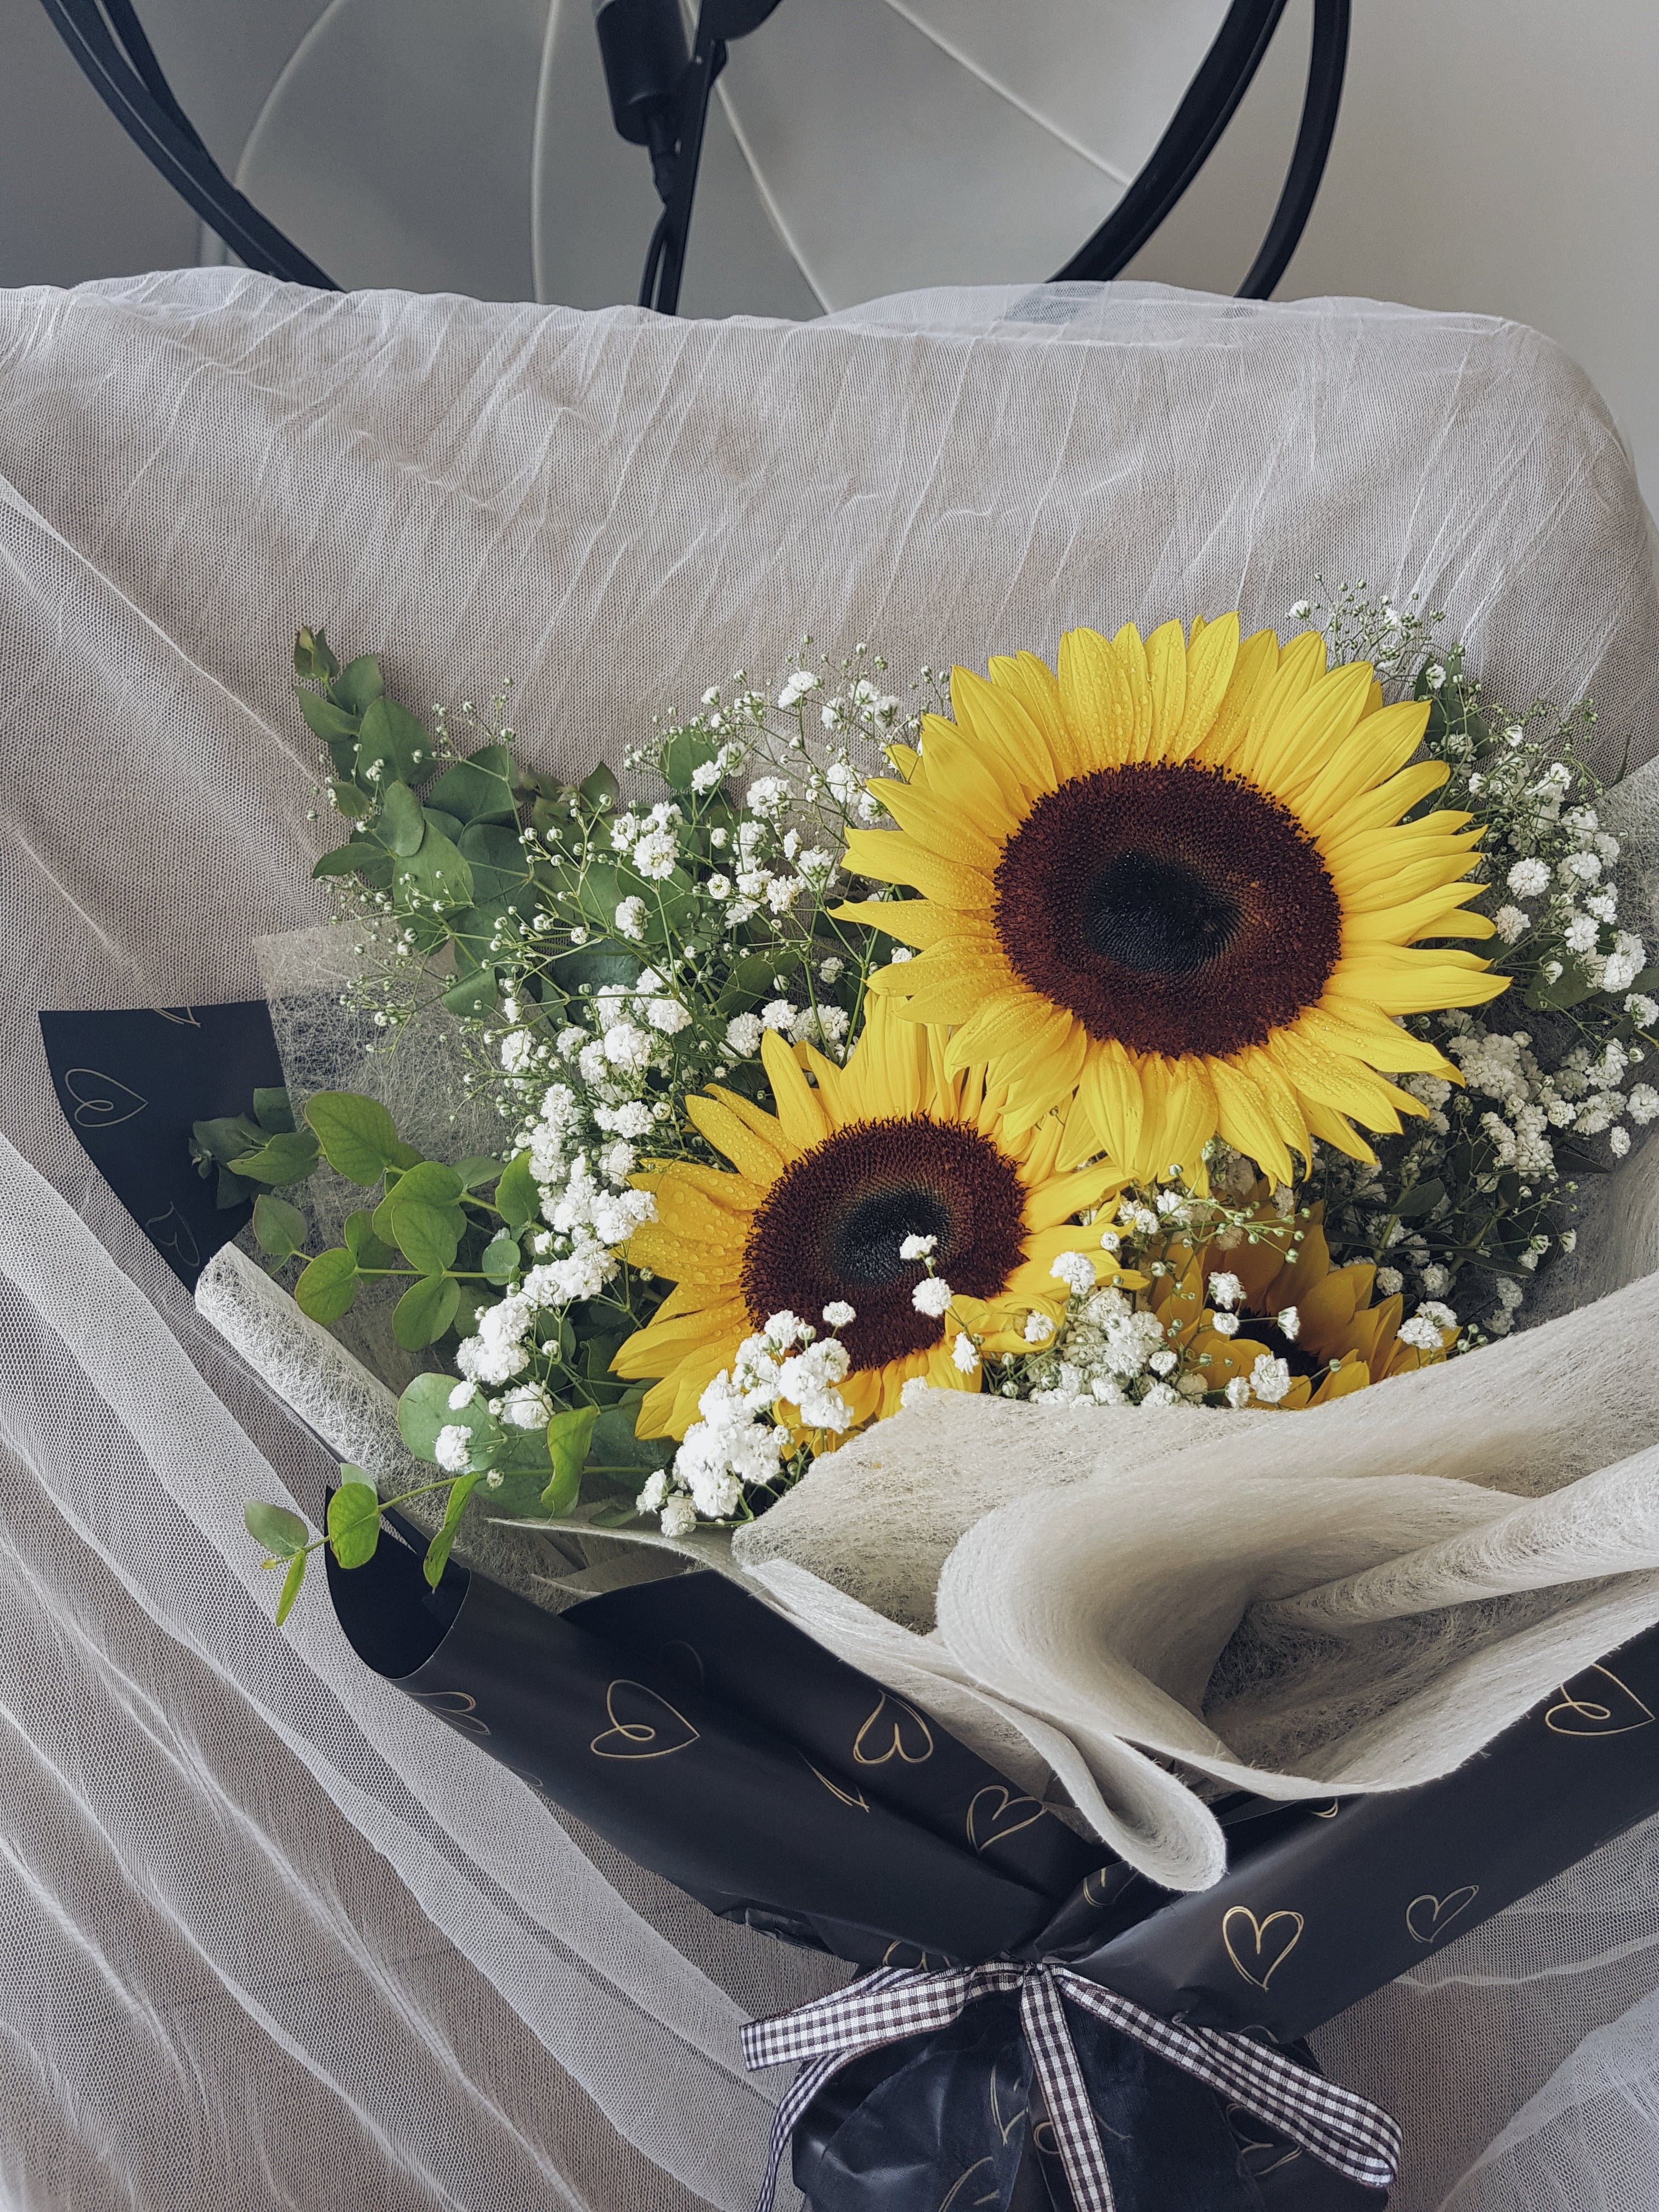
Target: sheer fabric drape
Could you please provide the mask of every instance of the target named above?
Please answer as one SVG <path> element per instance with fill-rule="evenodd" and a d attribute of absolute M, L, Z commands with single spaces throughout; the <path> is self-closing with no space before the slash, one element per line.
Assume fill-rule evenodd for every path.
<path fill-rule="evenodd" d="M 1619 441 L 1583 380 L 1545 342 L 1503 325 L 1338 301 L 1262 310 L 1136 287 L 920 295 L 814 325 L 684 325 L 383 295 L 325 300 L 223 270 L 0 297 L 0 2174 L 17 2207 L 326 2206 L 743 2208 L 776 2090 L 742 2075 L 737 2023 L 830 1986 L 841 1970 L 730 1929 L 556 1821 L 526 1786 L 360 1667 L 318 1602 L 277 1632 L 240 1508 L 261 1493 L 317 1510 L 325 1462 L 216 1340 L 90 1167 L 53 1100 L 33 1017 L 40 1006 L 191 1005 L 258 994 L 253 938 L 317 920 L 312 746 L 285 692 L 294 626 L 325 619 L 339 646 L 378 651 L 410 703 L 475 696 L 514 676 L 521 742 L 537 765 L 581 772 L 740 665 L 764 681 L 806 627 L 825 647 L 880 641 L 898 671 L 1055 641 L 1061 628 L 1224 611 L 1276 623 L 1322 573 L 1443 605 L 1494 689 L 1597 696 L 1608 757 L 1650 757 L 1659 641 L 1645 520 Z M 1470 1937 L 1326 2032 L 1327 2057 L 1357 2087 L 1395 2101 L 1415 2144 L 1401 2212 L 1636 2206 L 1655 2103 L 1650 2018 L 1659 1970 L 1651 1838 L 1635 1837 Z"/>

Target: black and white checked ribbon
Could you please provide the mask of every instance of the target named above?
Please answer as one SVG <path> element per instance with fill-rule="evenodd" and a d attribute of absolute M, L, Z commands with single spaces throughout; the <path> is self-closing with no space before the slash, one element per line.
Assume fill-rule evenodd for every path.
<path fill-rule="evenodd" d="M 1068 2000 L 1193 2076 L 1357 2184 L 1387 2189 L 1395 2179 L 1401 2142 L 1398 2125 L 1384 2111 L 1249 2038 L 1168 2021 L 1059 1963 L 994 1963 L 933 1972 L 887 1967 L 790 2013 L 746 2025 L 742 2033 L 745 2064 L 750 2070 L 793 2059 L 806 2062 L 777 2110 L 757 2212 L 771 2212 L 778 2172 L 793 2130 L 825 2083 L 840 2069 L 872 2049 L 950 2026 L 973 2002 L 994 1994 L 1018 1992 L 1022 2021 L 1077 2212 L 1114 2212 L 1115 2199 L 1087 2087 L 1064 2012 Z"/>

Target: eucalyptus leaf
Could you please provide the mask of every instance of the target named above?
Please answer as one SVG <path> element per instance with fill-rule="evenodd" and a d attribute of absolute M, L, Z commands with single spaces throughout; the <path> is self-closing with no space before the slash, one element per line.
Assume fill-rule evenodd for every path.
<path fill-rule="evenodd" d="M 356 874 L 374 888 L 387 888 L 391 883 L 393 862 L 388 849 L 376 839 L 355 835 L 347 843 L 321 855 L 311 871 L 313 880 Z"/>
<path fill-rule="evenodd" d="M 233 1159 L 256 1149 L 264 1142 L 264 1133 L 257 1122 L 244 1115 L 217 1117 L 192 1123 L 192 1139 L 198 1156 L 226 1167 Z"/>
<path fill-rule="evenodd" d="M 381 798 L 382 824 L 386 840 L 398 858 L 408 859 L 418 851 L 428 830 L 426 817 L 407 783 L 395 780 L 386 786 Z"/>
<path fill-rule="evenodd" d="M 494 1182 L 501 1174 L 503 1164 L 499 1159 L 487 1156 L 470 1156 L 455 1164 L 453 1171 L 464 1190 L 471 1191 Z"/>
<path fill-rule="evenodd" d="M 1578 961 L 1570 958 L 1564 963 L 1562 974 L 1552 982 L 1537 978 L 1527 994 L 1525 1003 L 1529 1009 L 1543 1011 L 1565 1011 L 1595 994 L 1596 987 Z"/>
<path fill-rule="evenodd" d="M 340 672 L 331 686 L 331 696 L 340 707 L 360 717 L 383 692 L 383 681 L 378 657 L 364 654 L 352 660 Z"/>
<path fill-rule="evenodd" d="M 331 1091 L 315 1094 L 305 1105 L 305 1119 L 316 1134 L 329 1164 L 350 1181 L 367 1186 L 377 1182 L 388 1167 L 407 1167 L 420 1160 L 419 1153 L 399 1139 L 391 1114 L 379 1102 L 352 1092 Z"/>
<path fill-rule="evenodd" d="M 426 805 L 422 810 L 425 820 L 430 827 L 453 842 L 459 838 L 465 825 L 458 817 Z"/>
<path fill-rule="evenodd" d="M 485 746 L 444 772 L 428 794 L 428 803 L 468 823 L 515 822 L 517 811 L 513 787 L 513 764 L 509 749 L 500 744 Z"/>
<path fill-rule="evenodd" d="M 603 1503 L 595 1507 L 588 1517 L 592 1526 L 599 1528 L 621 1528 L 641 1518 L 636 1505 L 621 1501 Z"/>
<path fill-rule="evenodd" d="M 316 1136 L 308 1130 L 272 1135 L 253 1151 L 234 1157 L 228 1164 L 233 1171 L 246 1180 L 269 1185 L 283 1185 L 305 1180 L 316 1168 L 319 1148 Z"/>
<path fill-rule="evenodd" d="M 465 1504 L 482 1475 L 470 1473 L 460 1477 L 452 1485 L 444 1521 L 428 1545 L 423 1565 L 423 1572 L 429 1587 L 436 1589 L 442 1577 Z"/>
<path fill-rule="evenodd" d="M 360 819 L 372 813 L 375 805 L 373 796 L 351 781 L 336 780 L 331 786 L 337 811 L 349 819 Z"/>
<path fill-rule="evenodd" d="M 619 787 L 616 776 L 607 765 L 602 763 L 576 787 L 581 798 L 595 811 L 603 811 L 613 804 L 618 794 Z"/>
<path fill-rule="evenodd" d="M 592 1406 L 568 1408 L 555 1414 L 546 1427 L 546 1446 L 554 1472 L 542 1494 L 541 1504 L 550 1512 L 559 1516 L 568 1511 L 576 1501 L 580 1492 L 582 1469 L 588 1455 L 589 1445 L 598 1413 Z"/>
<path fill-rule="evenodd" d="M 448 1374 L 425 1374 L 416 1376 L 406 1388 L 398 1401 L 398 1422 L 403 1441 L 412 1454 L 428 1462 L 435 1462 L 436 1438 L 445 1427 L 464 1427 L 475 1440 L 489 1435 L 493 1425 L 485 1400 L 476 1392 L 465 1406 L 453 1408 L 449 1400 L 457 1385 L 455 1377 Z"/>
<path fill-rule="evenodd" d="M 417 718 L 393 701 L 383 696 L 375 698 L 362 714 L 356 778 L 360 786 L 385 789 L 393 780 L 412 786 L 429 777 L 436 763 L 431 737 Z"/>
<path fill-rule="evenodd" d="M 577 996 L 585 984 L 596 993 L 605 984 L 632 985 L 642 971 L 640 959 L 613 941 L 565 954 L 549 963 L 549 972 L 556 987 L 568 996 Z"/>
<path fill-rule="evenodd" d="M 297 676 L 330 681 L 338 674 L 338 662 L 328 644 L 324 629 L 320 626 L 313 631 L 309 626 L 302 626 L 297 630 L 294 652 L 294 665 Z"/>
<path fill-rule="evenodd" d="M 406 1258 L 424 1276 L 440 1275 L 453 1266 L 459 1242 L 452 1212 L 415 1200 L 404 1201 L 400 1192 L 392 1218 L 395 1240 Z"/>
<path fill-rule="evenodd" d="M 358 717 L 297 683 L 293 688 L 302 714 L 313 733 L 324 741 L 350 741 L 355 750 L 358 730 Z"/>
<path fill-rule="evenodd" d="M 310 1540 L 310 1531 L 303 1520 L 289 1510 L 265 1501 L 253 1501 L 245 1506 L 244 1519 L 250 1535 L 274 1557 L 289 1557 L 306 1547 Z"/>
<path fill-rule="evenodd" d="M 535 901 L 531 865 L 515 830 L 495 823 L 476 823 L 469 824 L 461 833 L 457 848 L 471 868 L 475 899 L 481 904 L 500 903 L 526 913 L 534 910 Z"/>
<path fill-rule="evenodd" d="M 360 1271 L 380 1270 L 394 1267 L 398 1261 L 395 1248 L 383 1241 L 374 1231 L 373 1212 L 361 1209 L 347 1215 L 343 1229 L 344 1244 Z"/>
<path fill-rule="evenodd" d="M 413 1351 L 422 1349 L 445 1333 L 459 1304 L 459 1286 L 450 1276 L 434 1273 L 416 1282 L 397 1304 L 392 1316 L 394 1338 L 404 1349 Z"/>
<path fill-rule="evenodd" d="M 540 1192 L 531 1174 L 531 1155 L 527 1150 L 516 1155 L 502 1172 L 496 1188 L 495 1202 L 508 1230 L 521 1231 L 539 1212 Z"/>
<path fill-rule="evenodd" d="M 499 995 L 495 975 L 490 969 L 482 968 L 446 988 L 441 1000 L 447 1010 L 465 1019 L 485 1020 L 495 1011 Z"/>
<path fill-rule="evenodd" d="M 691 793 L 693 787 L 692 780 L 695 771 L 714 762 L 720 755 L 726 740 L 717 736 L 690 729 L 680 729 L 664 748 L 661 761 L 661 773 L 670 789 L 680 796 Z"/>
<path fill-rule="evenodd" d="M 276 1624 L 279 1626 L 284 1623 L 299 1594 L 303 1583 L 307 1564 L 307 1553 L 302 1550 L 292 1555 L 279 1596 L 276 1614 Z"/>
<path fill-rule="evenodd" d="M 520 1272 L 522 1256 L 517 1238 L 504 1231 L 493 1238 L 485 1249 L 479 1263 L 483 1273 L 492 1283 L 501 1285 L 507 1284 Z"/>
<path fill-rule="evenodd" d="M 252 1223 L 255 1237 L 264 1254 L 282 1262 L 304 1250 L 310 1228 L 305 1216 L 300 1210 L 268 1191 L 262 1191 L 256 1199 Z"/>
<path fill-rule="evenodd" d="M 444 1207 L 453 1206 L 461 1195 L 464 1186 L 457 1171 L 444 1163 L 416 1158 L 398 1174 L 395 1184 L 388 1182 L 388 1194 L 400 1204 L 412 1200 Z"/>
<path fill-rule="evenodd" d="M 673 1439 L 641 1438 L 635 1433 L 638 1408 L 636 1402 L 608 1407 L 600 1412 L 594 1425 L 588 1457 L 605 1468 L 623 1468 L 631 1471 L 629 1475 L 611 1475 L 609 1479 L 618 1483 L 631 1482 L 635 1488 L 641 1486 L 649 1474 L 669 1465 L 677 1449 Z M 631 1474 L 637 1468 L 637 1479 Z"/>
<path fill-rule="evenodd" d="M 435 900 L 441 907 L 465 908 L 472 905 L 474 898 L 471 869 L 454 843 L 428 826 L 419 849 L 411 855 L 400 857 L 395 864 L 394 882 L 398 902 L 405 907 L 413 900 L 423 901 L 428 907 Z"/>
<path fill-rule="evenodd" d="M 380 1533 L 380 1503 L 377 1489 L 360 1470 L 349 1465 L 341 1466 L 341 1484 L 330 1498 L 327 1509 L 327 1534 L 336 1561 L 343 1570 L 364 1565 L 375 1553 Z"/>
<path fill-rule="evenodd" d="M 356 1295 L 359 1279 L 356 1262 L 349 1250 L 336 1247 L 313 1258 L 303 1270 L 295 1287 L 295 1300 L 307 1316 L 325 1327 L 341 1317 L 351 1306 Z"/>
<path fill-rule="evenodd" d="M 254 1117 L 260 1128 L 271 1134 L 292 1133 L 295 1127 L 289 1093 L 284 1086 L 255 1087 L 252 1094 Z"/>
<path fill-rule="evenodd" d="M 1434 1178 L 1414 1186 L 1401 1195 L 1395 1209 L 1396 1215 L 1402 1219 L 1413 1218 L 1431 1210 L 1444 1194 L 1444 1185 L 1439 1178 Z"/>

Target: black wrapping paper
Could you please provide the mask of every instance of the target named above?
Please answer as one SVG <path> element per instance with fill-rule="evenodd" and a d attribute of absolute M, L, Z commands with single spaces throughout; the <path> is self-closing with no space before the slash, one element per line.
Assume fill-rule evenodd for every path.
<path fill-rule="evenodd" d="M 268 1008 L 263 1000 L 198 1007 L 40 1013 L 40 1026 L 54 1087 L 70 1127 L 117 1197 L 189 1289 L 216 1250 L 239 1234 L 252 1216 L 251 1203 L 217 1209 L 213 1181 L 200 1178 L 189 1156 L 192 1122 L 249 1112 L 254 1089 L 281 1086 L 284 1079 Z"/>
<path fill-rule="evenodd" d="M 1382 1793 L 1315 1808 L 1287 1808 L 1264 1819 L 1259 1844 L 1242 1828 L 1229 1872 L 1216 1888 L 1170 1900 L 1148 1883 L 1119 1896 L 1117 1911 L 1134 1923 L 1072 1958 L 1078 1969 L 1162 2014 L 1222 2029 L 1259 2027 L 1284 2041 L 1297 2039 L 1659 1809 L 1659 1628 L 1574 1677 L 1452 1774 L 1407 1791 Z"/>
<path fill-rule="evenodd" d="M 642 1634 L 638 1608 L 599 1598 L 559 1618 L 450 1563 L 436 1592 L 427 1589 L 417 1550 L 386 1535 L 368 1565 L 345 1573 L 329 1563 L 329 1584 L 342 1626 L 365 1662 L 629 1855 L 721 1912 L 866 1965 L 958 1962 L 1028 1945 L 1051 1915 L 1054 1893 L 1100 1857 L 1044 1814 L 1013 1835 L 987 1832 L 982 1850 L 968 1841 L 969 1808 L 988 1790 L 988 1812 L 1007 1788 L 985 1764 L 781 1620 L 785 1654 L 766 1607 L 706 1573 L 662 1584 L 668 1634 Z M 720 1682 L 781 1665 L 800 1722 L 786 1735 L 719 1689 Z M 941 1808 L 928 1825 L 900 1808 L 914 1788 L 914 1767 L 939 1760 Z M 880 1755 L 923 1729 L 933 1747 L 927 1760 Z M 964 1830 L 959 1842 L 941 1834 L 959 1808 Z M 610 1607 L 621 1622 L 617 1641 L 602 1633 Z M 1053 1828 L 1064 1843 L 1035 1840 L 1036 1826 Z"/>
<path fill-rule="evenodd" d="M 1313 2063 L 1298 2039 L 1659 1808 L 1659 1629 L 1585 1670 L 1452 1775 L 1415 1790 L 1310 1806 L 1237 1796 L 1216 1808 L 1229 1831 L 1230 1870 L 1215 1889 L 1173 1898 L 1073 1832 L 942 1730 L 721 1577 L 702 1572 L 611 1593 L 554 1618 L 452 1564 L 431 1592 L 412 1533 L 386 1537 L 368 1567 L 328 1577 L 342 1624 L 364 1661 L 627 1853 L 726 1916 L 865 1966 L 1055 1956 L 1163 2016 L 1266 2036 Z M 795 2172 L 815 2212 L 1066 2212 L 1067 2197 L 1011 2003 L 991 2000 L 945 2033 L 873 2052 L 831 2081 L 795 2134 Z M 66 1116 L 107 1182 L 185 1284 L 246 1220 L 247 1207 L 219 1211 L 187 1158 L 191 1121 L 246 1110 L 254 1088 L 283 1080 L 265 1007 L 237 1006 L 41 1015 L 52 1076 Z M 1124 2212 L 1355 2212 L 1382 2203 L 1075 2011 L 1071 2017 Z"/>

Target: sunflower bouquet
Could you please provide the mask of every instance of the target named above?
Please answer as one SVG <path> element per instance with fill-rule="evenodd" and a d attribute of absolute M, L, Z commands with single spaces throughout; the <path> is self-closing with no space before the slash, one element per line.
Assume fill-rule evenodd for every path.
<path fill-rule="evenodd" d="M 691 1529 L 750 1519 L 848 1437 L 937 1389 L 1060 1404 L 1297 1407 L 1325 1402 L 1504 1333 L 1540 1260 L 1566 1246 L 1578 1178 L 1613 1164 L 1659 1103 L 1637 1075 L 1659 1014 L 1659 975 L 1620 921 L 1601 785 L 1580 754 L 1593 713 L 1495 708 L 1422 614 L 1350 592 L 1295 610 L 1300 635 L 1242 636 L 1237 617 L 1063 636 L 1055 669 L 1028 652 L 891 692 L 880 654 L 800 655 L 775 687 L 735 678 L 625 758 L 635 798 L 603 767 L 574 786 L 538 775 L 520 759 L 507 694 L 428 727 L 388 697 L 376 659 L 339 664 L 322 630 L 299 633 L 296 690 L 349 838 L 322 860 L 367 965 L 353 999 L 390 1054 L 414 1024 L 455 1026 L 467 1061 L 464 1100 L 499 1113 L 501 1158 L 425 1159 L 374 1102 L 338 1091 L 197 1130 L 197 1156 L 227 1202 L 256 1193 L 255 1234 L 313 1320 L 336 1322 L 366 1284 L 398 1285 L 397 1340 L 428 1365 L 404 1394 L 402 1431 L 448 1494 L 447 1538 L 477 1484 L 512 1517 Z M 282 1195 L 323 1163 L 373 1193 L 333 1248 L 308 1255 L 307 1216 Z M 258 1507 L 254 1531 L 297 1579 L 320 1539 Z M 349 1497 L 329 1536 L 342 1563 L 355 1555 Z"/>

